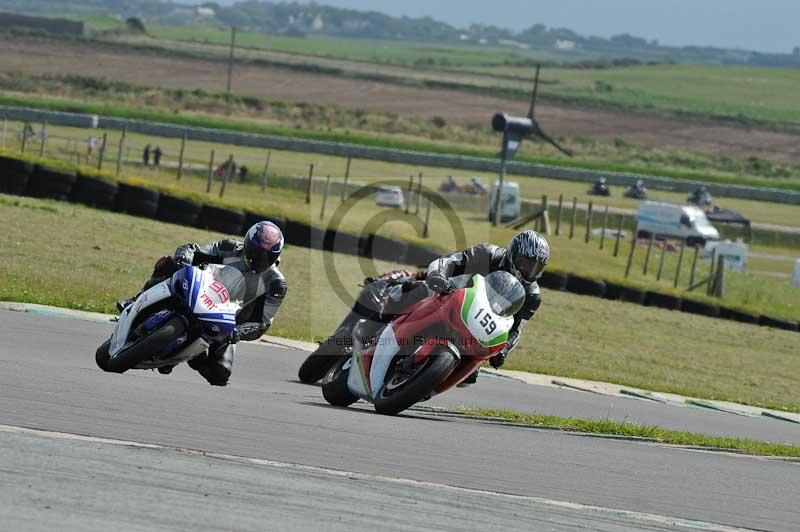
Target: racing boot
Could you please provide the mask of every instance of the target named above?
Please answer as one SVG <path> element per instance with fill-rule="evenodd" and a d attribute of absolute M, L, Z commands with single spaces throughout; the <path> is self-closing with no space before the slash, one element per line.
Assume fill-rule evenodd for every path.
<path fill-rule="evenodd" d="M 219 345 L 212 345 L 209 349 L 209 355 L 198 357 L 189 361 L 188 365 L 203 376 L 212 386 L 227 386 L 231 374 L 235 350 L 235 344 L 224 343 Z"/>
<path fill-rule="evenodd" d="M 465 379 L 456 386 L 459 388 L 464 388 L 476 383 L 478 378 L 479 372 L 480 370 L 478 369 L 471 374 Z"/>

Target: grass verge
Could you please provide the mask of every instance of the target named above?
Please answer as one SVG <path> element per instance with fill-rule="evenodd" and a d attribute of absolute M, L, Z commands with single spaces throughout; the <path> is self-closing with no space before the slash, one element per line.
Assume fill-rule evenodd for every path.
<path fill-rule="evenodd" d="M 581 433 L 641 439 L 672 445 L 705 448 L 758 456 L 766 456 L 800 458 L 800 447 L 747 439 L 712 436 L 688 432 L 668 430 L 659 427 L 607 420 L 596 420 L 569 418 L 538 414 L 529 414 L 506 410 L 474 408 L 459 408 L 458 413 L 471 417 L 483 419 L 499 419 L 520 426 L 543 427 Z"/>
<path fill-rule="evenodd" d="M 456 155 L 496 160 L 496 155 L 494 151 L 387 137 L 378 135 L 352 134 L 334 131 L 319 131 L 291 129 L 287 127 L 205 117 L 178 115 L 160 111 L 149 111 L 118 105 L 90 104 L 29 97 L 1 95 L 0 105 L 21 106 L 55 111 L 81 113 L 157 122 L 187 126 L 238 131 L 249 133 L 299 138 L 402 150 Z M 522 155 L 516 161 L 562 167 L 569 167 L 608 172 L 623 172 L 685 180 L 795 190 L 800 190 L 800 182 L 796 179 L 778 179 L 717 174 L 710 172 L 673 171 L 661 172 L 651 167 L 643 167 L 587 161 L 562 160 L 553 158 Z"/>

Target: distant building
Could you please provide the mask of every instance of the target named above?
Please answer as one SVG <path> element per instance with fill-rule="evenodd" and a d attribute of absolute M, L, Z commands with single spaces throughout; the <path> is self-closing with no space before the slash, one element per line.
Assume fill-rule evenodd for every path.
<path fill-rule="evenodd" d="M 212 8 L 208 7 L 201 7 L 196 8 L 196 16 L 199 18 L 212 18 L 216 16 L 215 12 Z"/>
<path fill-rule="evenodd" d="M 554 47 L 559 50 L 563 50 L 567 51 L 576 49 L 576 42 L 569 40 L 562 40 L 558 39 L 556 42 Z"/>
<path fill-rule="evenodd" d="M 312 29 L 315 31 L 322 31 L 324 28 L 324 21 L 321 15 L 317 15 L 317 17 L 313 20 L 312 25 Z"/>
<path fill-rule="evenodd" d="M 469 40 L 469 36 L 465 34 L 460 34 L 459 38 L 461 41 L 465 41 Z"/>
<path fill-rule="evenodd" d="M 520 42 L 508 39 L 498 39 L 498 44 L 505 46 L 513 47 L 521 49 L 531 49 L 529 44 Z"/>
<path fill-rule="evenodd" d="M 484 45 L 488 44 L 488 40 L 485 38 L 481 38 L 478 40 L 479 44 Z"/>

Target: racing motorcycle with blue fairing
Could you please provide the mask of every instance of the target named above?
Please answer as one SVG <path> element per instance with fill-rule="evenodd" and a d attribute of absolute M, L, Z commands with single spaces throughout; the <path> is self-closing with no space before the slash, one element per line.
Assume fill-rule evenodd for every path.
<path fill-rule="evenodd" d="M 225 341 L 234 333 L 237 313 L 241 308 L 245 292 L 245 278 L 239 270 L 229 266 L 211 264 L 199 267 L 184 266 L 171 277 L 143 292 L 121 312 L 112 336 L 99 347 L 96 353 L 96 364 L 105 371 L 119 373 L 132 369 L 156 369 L 187 362 L 206 353 L 210 344 Z"/>

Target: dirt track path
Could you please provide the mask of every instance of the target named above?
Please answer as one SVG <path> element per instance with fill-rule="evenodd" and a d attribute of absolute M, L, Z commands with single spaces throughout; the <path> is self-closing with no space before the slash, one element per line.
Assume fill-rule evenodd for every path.
<path fill-rule="evenodd" d="M 453 123 L 487 124 L 496 111 L 524 113 L 526 104 L 518 101 L 471 94 L 458 91 L 409 87 L 255 66 L 236 66 L 233 89 L 240 94 L 273 99 L 337 105 L 346 108 L 430 117 L 438 115 Z M 603 140 L 621 138 L 629 142 L 650 147 L 687 149 L 699 152 L 727 155 L 736 158 L 759 156 L 800 165 L 800 135 L 694 121 L 662 118 L 628 113 L 567 107 L 542 103 L 537 110 L 540 121 L 549 132 L 558 136 L 585 136 Z M 146 85 L 203 89 L 222 92 L 225 87 L 225 65 L 217 61 L 176 58 L 151 53 L 119 51 L 89 43 L 72 43 L 33 38 L 1 37 L 0 42 L 0 73 L 23 72 L 31 74 L 71 74 L 111 79 Z"/>

